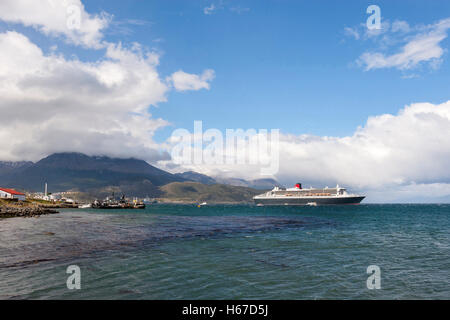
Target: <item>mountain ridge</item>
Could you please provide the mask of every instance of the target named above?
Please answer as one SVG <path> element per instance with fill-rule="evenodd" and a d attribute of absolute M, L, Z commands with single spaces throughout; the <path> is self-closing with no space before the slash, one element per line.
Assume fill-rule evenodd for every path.
<path fill-rule="evenodd" d="M 10 161 L 0 161 L 0 175 L 11 174 L 27 168 L 34 164 L 33 162 L 29 161 L 20 161 L 16 162 Z"/>
<path fill-rule="evenodd" d="M 45 183 L 48 183 L 49 190 L 56 192 L 70 191 L 74 190 L 88 192 L 94 189 L 99 189 L 112 186 L 128 188 L 132 185 L 141 184 L 145 186 L 142 191 L 137 191 L 135 196 L 158 195 L 158 187 L 173 182 L 182 182 L 186 180 L 170 173 L 157 168 L 142 160 L 131 158 L 127 159 L 111 158 L 104 156 L 89 156 L 79 153 L 56 153 L 44 158 L 33 164 L 28 166 L 22 170 L 11 173 L 0 175 L 0 184 L 4 184 L 32 192 L 43 191 Z"/>
<path fill-rule="evenodd" d="M 279 185 L 274 179 L 258 179 L 254 180 L 214 178 L 194 171 L 173 174 L 153 166 L 143 160 L 132 158 L 123 159 L 104 156 L 90 156 L 80 153 L 66 152 L 52 154 L 36 162 L 0 162 L 0 186 L 13 188 L 29 192 L 44 192 L 44 184 L 48 183 L 48 192 L 77 192 L 94 197 L 102 198 L 112 193 L 138 197 L 173 198 L 193 201 L 200 200 L 220 202 L 235 202 L 250 201 L 252 196 L 258 193 L 263 189 L 270 189 L 275 185 Z M 179 192 L 183 190 L 192 190 L 184 196 Z"/>

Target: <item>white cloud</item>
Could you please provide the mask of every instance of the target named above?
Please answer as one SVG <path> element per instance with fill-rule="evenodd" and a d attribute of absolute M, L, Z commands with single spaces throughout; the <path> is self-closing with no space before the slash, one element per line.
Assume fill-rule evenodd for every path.
<path fill-rule="evenodd" d="M 236 6 L 235 7 L 231 7 L 230 10 L 232 12 L 234 12 L 238 14 L 242 14 L 250 11 L 250 8 L 246 7 Z"/>
<path fill-rule="evenodd" d="M 158 146 L 152 140 L 153 132 L 168 123 L 163 119 L 152 119 L 147 110 L 148 106 L 166 101 L 167 85 L 160 79 L 156 69 L 158 58 L 154 53 L 145 53 L 136 48 L 126 49 L 119 45 L 109 44 L 105 58 L 92 62 L 83 62 L 75 59 L 69 60 L 56 54 L 44 55 L 41 49 L 20 33 L 12 31 L 0 34 L 0 141 L 3 141 L 0 153 L 0 159 L 19 160 L 25 159 L 34 160 L 53 152 L 71 151 L 129 157 L 134 156 L 149 160 L 161 158 L 156 150 Z"/>
<path fill-rule="evenodd" d="M 310 181 L 339 182 L 359 188 L 379 188 L 391 185 L 406 185 L 414 183 L 445 183 L 450 182 L 450 172 L 448 168 L 450 161 L 450 101 L 439 105 L 435 105 L 428 103 L 418 103 L 405 107 L 396 115 L 386 114 L 369 118 L 365 126 L 357 129 L 352 136 L 339 138 L 335 137 L 284 136 L 281 145 L 282 155 L 280 175 L 286 177 L 293 174 L 292 170 L 285 170 L 290 167 L 296 167 L 302 177 Z"/>
<path fill-rule="evenodd" d="M 92 48 L 100 48 L 102 45 L 101 41 L 103 36 L 102 31 L 107 27 L 111 17 L 104 13 L 97 15 L 92 15 L 86 12 L 84 6 L 80 0 L 43 0 L 39 1 L 31 0 L 2 0 L 0 3 L 0 20 L 15 23 L 20 23 L 24 25 L 33 27 L 46 35 L 57 36 L 62 36 L 68 41 L 74 44 Z M 78 26 L 78 18 L 80 18 Z"/>
<path fill-rule="evenodd" d="M 371 194 L 380 196 L 369 201 L 383 200 L 380 195 L 390 193 L 392 201 L 421 193 L 422 198 L 436 194 L 426 190 L 426 185 L 450 185 L 450 101 L 437 105 L 426 103 L 416 103 L 405 107 L 395 115 L 387 114 L 371 117 L 363 127 L 359 127 L 353 135 L 344 137 L 325 137 L 306 135 L 299 136 L 284 134 L 280 135 L 280 169 L 275 178 L 288 185 L 299 181 L 317 186 L 341 184 L 358 191 L 366 191 Z M 213 175 L 219 174 L 250 179 L 264 177 L 260 175 L 260 166 L 227 164 L 219 165 L 202 164 L 183 167 L 187 170 L 194 170 Z M 448 186 L 445 192 L 439 196 L 450 194 Z"/>
<path fill-rule="evenodd" d="M 441 42 L 448 37 L 448 31 L 450 28 L 450 17 L 428 26 L 419 26 L 411 28 L 407 22 L 403 21 L 395 21 L 390 28 L 388 21 L 379 33 L 369 35 L 366 31 L 366 38 L 375 38 L 383 33 L 383 37 L 379 39 L 381 46 L 378 50 L 374 50 L 363 53 L 356 62 L 367 71 L 371 70 L 385 68 L 395 68 L 401 70 L 408 70 L 413 69 L 426 62 L 432 69 L 436 69 L 440 66 L 445 50 L 441 47 Z M 404 44 L 393 54 L 384 52 L 397 45 L 400 41 Z M 348 35 L 349 31 L 345 29 Z"/>
<path fill-rule="evenodd" d="M 210 15 L 214 14 L 220 10 L 224 10 L 225 8 L 229 6 L 229 4 L 222 0 L 219 0 L 215 2 L 217 3 L 212 3 L 208 6 L 203 8 L 203 13 L 206 15 Z M 250 11 L 250 8 L 246 7 L 242 7 L 238 5 L 239 6 L 233 6 L 229 8 L 229 11 L 238 14 L 242 14 Z"/>
<path fill-rule="evenodd" d="M 214 5 L 216 4 L 212 4 L 209 6 L 204 8 L 203 11 L 205 15 L 209 15 L 213 14 L 218 8 Z"/>
<path fill-rule="evenodd" d="M 355 40 L 359 40 L 360 36 L 360 35 L 357 29 L 348 27 L 345 27 L 344 29 L 344 33 L 348 36 L 350 36 L 354 38 Z"/>
<path fill-rule="evenodd" d="M 152 140 L 154 131 L 169 124 L 164 119 L 153 119 L 148 107 L 167 101 L 167 94 L 171 88 L 167 82 L 161 79 L 157 69 L 159 62 L 159 55 L 144 48 L 138 43 L 132 43 L 130 47 L 103 41 L 103 32 L 109 21 L 106 14 L 92 16 L 88 14 L 80 0 L 61 1 L 53 0 L 44 1 L 6 0 L 0 3 L 0 20 L 16 23 L 35 28 L 50 37 L 60 37 L 74 44 L 104 52 L 104 56 L 94 61 L 81 61 L 76 58 L 69 59 L 59 54 L 57 45 L 52 43 L 49 54 L 44 54 L 41 48 L 24 35 L 15 31 L 0 33 L 0 140 L 2 144 L 0 160 L 37 160 L 53 152 L 74 151 L 95 155 L 105 155 L 121 157 L 135 157 L 151 161 L 168 158 L 168 154 L 160 153 L 160 146 Z M 177 79 L 175 88 L 182 87 L 184 91 L 208 88 L 214 73 L 208 69 L 202 76 L 181 73 L 186 79 Z M 80 30 L 67 29 L 67 10 L 72 4 L 80 8 L 81 18 Z"/>
<path fill-rule="evenodd" d="M 184 71 L 180 70 L 174 73 L 169 77 L 168 76 L 167 81 L 171 83 L 177 91 L 197 90 L 204 89 L 210 90 L 210 81 L 214 80 L 215 74 L 214 70 L 207 69 L 200 75 L 185 73 Z"/>
<path fill-rule="evenodd" d="M 137 19 L 113 19 L 109 22 L 108 29 L 105 33 L 107 34 L 111 34 L 125 36 L 129 36 L 133 34 L 134 32 L 134 28 L 149 25 L 152 23 L 150 22 L 145 20 Z"/>
<path fill-rule="evenodd" d="M 406 33 L 411 31 L 411 29 L 409 25 L 406 21 L 397 20 L 392 23 L 392 32 L 402 32 Z"/>
<path fill-rule="evenodd" d="M 361 24 L 359 27 L 363 29 L 364 39 L 375 39 L 381 36 L 382 35 L 384 35 L 390 31 L 391 25 L 389 21 L 387 20 L 382 20 L 381 24 L 381 28 L 377 29 L 378 28 L 371 29 L 367 28 L 367 27 L 366 23 Z"/>

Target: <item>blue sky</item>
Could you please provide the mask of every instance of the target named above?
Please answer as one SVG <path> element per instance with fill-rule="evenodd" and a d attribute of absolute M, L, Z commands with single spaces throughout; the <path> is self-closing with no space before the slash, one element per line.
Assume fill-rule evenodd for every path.
<path fill-rule="evenodd" d="M 192 128 L 193 120 L 202 119 L 205 127 L 224 128 L 279 128 L 285 133 L 340 136 L 349 135 L 371 115 L 395 113 L 406 104 L 423 101 L 438 103 L 448 99 L 449 85 L 449 63 L 446 59 L 439 70 L 421 69 L 418 78 L 404 79 L 401 71 L 394 69 L 365 71 L 354 63 L 361 53 L 375 46 L 370 40 L 357 41 L 345 35 L 344 28 L 357 26 L 367 20 L 366 8 L 375 2 L 365 1 L 261 1 L 109 1 L 87 1 L 87 12 L 98 12 L 103 10 L 114 15 L 118 21 L 139 20 L 143 25 L 126 24 L 130 34 L 107 34 L 111 39 L 126 42 L 136 41 L 162 52 L 159 71 L 167 75 L 179 69 L 196 74 L 209 67 L 215 70 L 216 76 L 209 91 L 171 94 L 169 101 L 152 110 L 153 115 L 167 119 L 176 127 Z M 450 3 L 446 1 L 377 1 L 384 21 L 404 20 L 411 24 L 430 24 L 446 17 L 450 10 Z M 174 128 L 168 127 L 157 134 L 155 139 L 164 140 Z M 203 9 L 213 4 L 221 8 L 209 15 L 204 14 Z M 231 9 L 237 7 L 249 9 L 239 14 Z"/>
<path fill-rule="evenodd" d="M 349 136 L 372 115 L 395 113 L 405 105 L 423 101 L 438 103 L 448 100 L 449 82 L 449 62 L 446 58 L 438 70 L 423 67 L 406 73 L 393 68 L 367 71 L 354 63 L 361 54 L 376 47 L 371 40 L 356 40 L 344 33 L 346 27 L 354 28 L 365 22 L 369 16 L 365 10 L 371 3 L 381 7 L 382 21 L 406 20 L 410 25 L 430 24 L 445 18 L 450 11 L 450 3 L 446 1 L 308 1 L 268 1 L 200 0 L 140 1 L 91 0 L 83 2 L 88 13 L 106 12 L 114 16 L 113 22 L 103 36 L 107 41 L 122 42 L 125 46 L 137 42 L 161 54 L 158 70 L 163 78 L 180 69 L 192 73 L 199 73 L 208 67 L 216 72 L 210 90 L 197 92 L 171 92 L 168 101 L 151 110 L 153 116 L 166 119 L 173 125 L 160 129 L 153 137 L 159 142 L 166 140 L 175 127 L 192 128 L 194 120 L 203 120 L 205 128 L 280 128 L 284 133 L 329 136 Z M 83 49 L 46 36 L 25 26 L 13 26 L 28 35 L 45 50 L 56 44 L 66 56 L 75 55 L 83 61 L 94 61 L 102 57 L 103 51 Z M 204 9 L 213 5 L 217 8 L 210 14 L 205 14 Z M 10 25 L 2 22 L 0 30 L 7 30 Z M 404 75 L 413 73 L 415 78 L 404 79 Z M 449 39 L 445 39 L 442 44 L 448 48 Z"/>

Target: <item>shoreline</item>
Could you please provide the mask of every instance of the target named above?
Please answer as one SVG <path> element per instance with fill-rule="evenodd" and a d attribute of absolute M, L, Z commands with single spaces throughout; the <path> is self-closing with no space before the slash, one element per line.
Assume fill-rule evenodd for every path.
<path fill-rule="evenodd" d="M 45 208 L 36 206 L 37 207 L 25 207 L 13 206 L 1 205 L 0 208 L 0 219 L 6 218 L 23 217 L 37 217 L 43 215 L 51 214 L 55 214 L 59 213 L 59 211 L 52 209 Z"/>

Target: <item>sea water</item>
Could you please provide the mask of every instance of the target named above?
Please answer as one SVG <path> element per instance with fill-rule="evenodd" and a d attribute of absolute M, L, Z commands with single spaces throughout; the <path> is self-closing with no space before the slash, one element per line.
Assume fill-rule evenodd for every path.
<path fill-rule="evenodd" d="M 291 207 L 259 207 L 247 205 L 215 205 L 199 207 L 192 205 L 157 205 L 150 205 L 144 210 L 62 210 L 60 214 L 42 216 L 38 218 L 13 218 L 0 220 L 0 299 L 450 299 L 450 205 L 382 204 L 362 204 L 357 206 Z M 68 289 L 68 266 L 79 266 L 80 289 Z M 374 275 L 367 271 L 368 266 L 379 266 L 379 289 L 369 289 L 368 278 Z"/>

